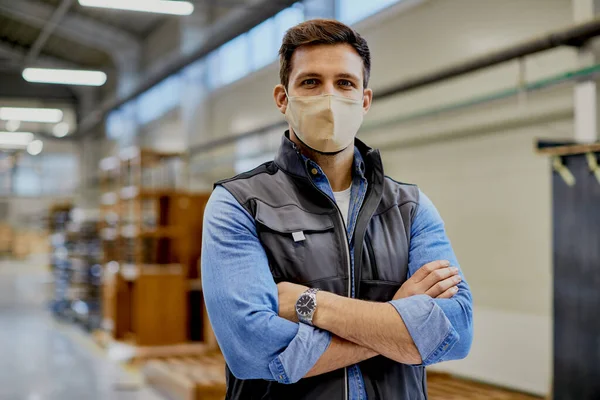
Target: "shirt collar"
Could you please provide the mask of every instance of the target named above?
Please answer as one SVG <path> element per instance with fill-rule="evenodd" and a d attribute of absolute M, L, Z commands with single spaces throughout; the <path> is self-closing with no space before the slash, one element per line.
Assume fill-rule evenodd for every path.
<path fill-rule="evenodd" d="M 365 179 L 365 164 L 362 155 L 356 146 L 354 148 L 354 157 L 353 166 L 355 175 L 361 178 L 361 179 Z M 318 164 L 309 158 L 301 154 L 302 158 L 304 161 L 309 171 L 314 168 L 318 169 L 319 174 L 323 174 L 323 172 Z"/>
<path fill-rule="evenodd" d="M 383 184 L 383 170 L 380 156 L 378 151 L 370 148 L 358 139 L 355 139 L 353 173 L 368 180 L 373 184 Z M 308 159 L 302 155 L 300 151 L 297 147 L 289 138 L 289 130 L 282 137 L 281 145 L 275 157 L 275 164 L 280 168 L 294 175 L 301 176 L 307 176 L 306 164 Z M 317 169 L 321 173 L 322 171 L 318 168 L 317 164 L 311 161 L 311 166 Z M 307 171 L 311 171 L 311 167 Z M 308 174 L 310 176 L 315 174 Z"/>
<path fill-rule="evenodd" d="M 357 147 L 355 145 L 354 150 L 354 165 L 355 173 L 361 178 L 365 178 L 365 172 L 366 170 L 365 165 L 362 154 L 361 153 Z"/>

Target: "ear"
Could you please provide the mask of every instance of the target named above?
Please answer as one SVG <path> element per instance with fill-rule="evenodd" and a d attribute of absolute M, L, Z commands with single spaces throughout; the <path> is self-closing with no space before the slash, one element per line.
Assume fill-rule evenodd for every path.
<path fill-rule="evenodd" d="M 364 115 L 368 112 L 370 108 L 372 103 L 373 93 L 372 89 L 368 88 L 364 90 L 363 95 L 363 105 Z"/>
<path fill-rule="evenodd" d="M 279 110 L 284 115 L 287 109 L 288 100 L 283 84 L 279 84 L 275 86 L 273 94 L 276 105 Z"/>

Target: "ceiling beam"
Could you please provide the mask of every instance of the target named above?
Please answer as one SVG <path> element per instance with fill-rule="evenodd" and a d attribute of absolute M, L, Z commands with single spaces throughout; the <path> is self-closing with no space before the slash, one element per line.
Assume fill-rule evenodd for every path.
<path fill-rule="evenodd" d="M 6 42 L 0 40 L 0 56 L 9 59 L 13 65 L 14 64 L 17 69 L 22 69 L 24 65 L 27 54 L 27 51 L 23 48 L 13 46 Z M 37 56 L 36 65 L 37 66 L 52 68 L 78 69 L 82 67 L 80 66 L 62 59 L 44 55 Z"/>
<path fill-rule="evenodd" d="M 293 5 L 298 0 L 253 0 L 252 4 L 257 6 L 252 8 L 242 8 L 234 10 L 208 28 L 206 39 L 194 50 L 188 53 L 182 53 L 165 60 L 163 68 L 148 75 L 133 88 L 127 95 L 108 98 L 104 100 L 101 106 L 83 118 L 76 134 L 86 134 L 98 126 L 109 112 L 120 107 L 169 77 L 194 62 L 207 56 L 222 45 L 253 28 L 268 19 L 274 16 L 279 12 Z"/>
<path fill-rule="evenodd" d="M 51 17 L 44 26 L 36 40 L 31 47 L 26 57 L 25 61 L 26 65 L 32 65 L 36 60 L 45 44 L 71 7 L 75 0 L 62 0 L 59 6 L 56 8 Z"/>
<path fill-rule="evenodd" d="M 86 46 L 102 50 L 110 54 L 115 58 L 123 57 L 123 53 L 133 52 L 139 54 L 141 46 L 137 38 L 133 35 L 116 27 L 108 25 L 91 18 L 71 12 L 65 15 L 60 24 L 56 26 L 55 34 Z M 53 6 L 29 0 L 0 0 L 0 13 L 42 29 L 52 17 L 55 11 Z"/>
<path fill-rule="evenodd" d="M 219 1 L 211 0 L 193 0 L 192 2 L 196 7 L 200 7 L 213 6 L 225 8 L 240 8 L 253 7 L 252 3 L 256 3 L 256 1 L 242 0 L 217 0 Z"/>
<path fill-rule="evenodd" d="M 83 105 L 83 103 L 95 100 L 95 88 L 88 87 L 72 86 L 34 84 L 26 82 L 21 76 L 27 53 L 25 49 L 13 46 L 0 40 L 0 58 L 4 57 L 8 59 L 7 63 L 0 61 L 0 95 L 11 97 L 27 97 L 51 99 L 68 97 L 71 100 L 69 93 L 77 95 L 77 101 L 84 110 L 88 110 Z M 39 55 L 33 66 L 51 68 L 74 69 L 81 69 L 81 66 L 58 58 L 44 55 Z"/>
<path fill-rule="evenodd" d="M 80 97 L 81 97 L 76 88 L 62 85 L 48 85 L 29 83 L 22 78 L 20 71 L 14 70 L 0 73 L 0 98 L 5 99 L 31 99 L 47 101 L 54 101 L 64 103 L 72 104 L 76 106 Z"/>

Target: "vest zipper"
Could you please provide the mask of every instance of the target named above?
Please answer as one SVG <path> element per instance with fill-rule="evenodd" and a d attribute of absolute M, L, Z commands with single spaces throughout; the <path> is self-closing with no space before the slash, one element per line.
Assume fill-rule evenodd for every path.
<path fill-rule="evenodd" d="M 352 298 L 352 286 L 354 282 L 352 280 L 352 269 L 351 256 L 349 246 L 349 239 L 346 225 L 344 221 L 343 216 L 336 202 L 334 201 L 328 196 L 323 192 L 313 183 L 313 186 L 327 197 L 335 207 L 337 209 L 337 213 L 340 219 L 341 224 L 344 230 L 344 234 L 345 238 L 344 242 L 345 246 L 347 260 L 348 274 L 348 292 L 347 297 Z M 348 371 L 347 366 L 344 370 L 344 399 L 347 400 L 349 399 L 348 388 Z"/>
<path fill-rule="evenodd" d="M 339 218 L 344 231 L 344 238 L 345 236 L 344 245 L 347 259 L 348 275 L 348 292 L 347 297 L 352 298 L 352 293 L 351 291 L 353 283 L 352 278 L 352 269 L 351 256 L 349 246 L 349 239 L 346 225 L 344 221 L 342 213 L 336 202 L 332 199 L 325 193 L 317 187 L 311 178 L 308 178 L 311 184 L 314 188 L 325 196 L 335 208 L 337 210 L 337 214 Z M 348 400 L 348 372 L 347 368 L 344 368 L 344 399 Z M 307 175 L 310 176 L 307 170 L 306 171 Z"/>

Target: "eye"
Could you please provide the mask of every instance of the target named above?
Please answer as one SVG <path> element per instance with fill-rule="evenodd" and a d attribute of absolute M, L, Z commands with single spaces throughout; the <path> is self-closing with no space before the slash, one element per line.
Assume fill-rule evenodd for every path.
<path fill-rule="evenodd" d="M 347 80 L 341 80 L 338 82 L 340 86 L 350 87 L 354 87 L 354 85 L 351 81 Z"/>
<path fill-rule="evenodd" d="M 307 79 L 302 82 L 302 85 L 309 86 L 318 84 L 316 79 Z"/>

